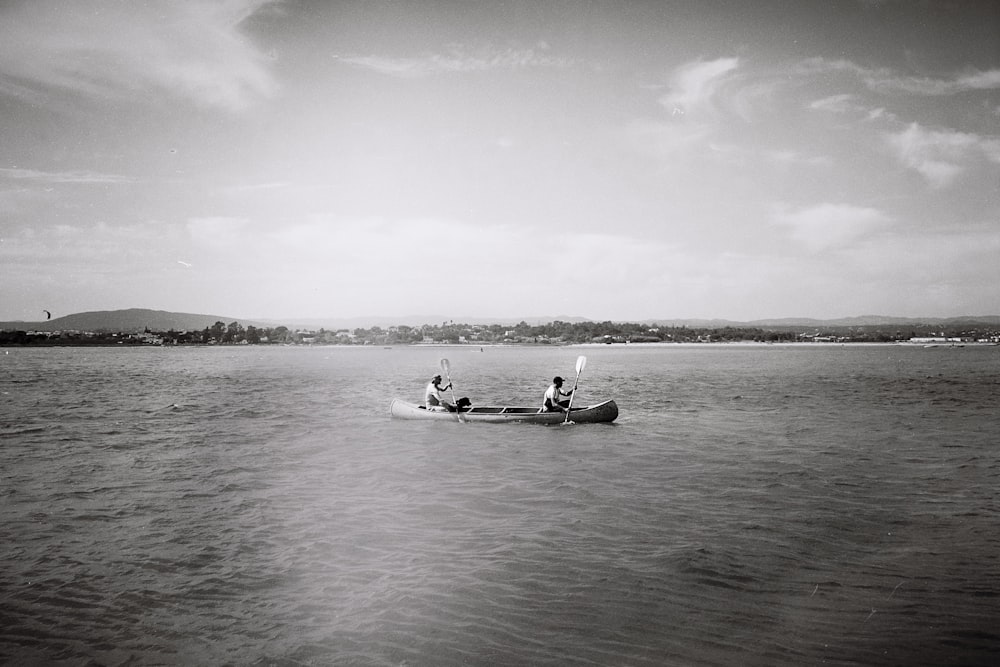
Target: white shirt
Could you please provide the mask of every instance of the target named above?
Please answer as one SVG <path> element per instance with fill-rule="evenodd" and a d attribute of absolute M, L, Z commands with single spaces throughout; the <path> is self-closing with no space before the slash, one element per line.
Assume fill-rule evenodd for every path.
<path fill-rule="evenodd" d="M 567 396 L 570 394 L 557 387 L 554 383 L 549 386 L 544 395 L 543 400 L 543 408 L 546 404 L 546 400 L 550 401 L 553 407 L 557 406 L 559 401 L 559 396 Z"/>
<path fill-rule="evenodd" d="M 430 408 L 438 406 L 442 404 L 442 400 L 441 391 L 437 385 L 432 381 L 428 383 L 425 392 L 425 407 Z"/>

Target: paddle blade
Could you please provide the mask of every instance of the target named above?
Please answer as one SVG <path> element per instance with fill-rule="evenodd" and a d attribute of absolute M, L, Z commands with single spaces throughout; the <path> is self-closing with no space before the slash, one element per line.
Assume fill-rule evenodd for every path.
<path fill-rule="evenodd" d="M 584 369 L 586 365 L 586 361 L 587 361 L 586 357 L 582 355 L 578 357 L 576 364 L 576 371 L 577 375 L 580 375 Z"/>
<path fill-rule="evenodd" d="M 448 375 L 450 374 L 450 361 L 446 358 L 442 358 L 440 364 L 443 371 Z"/>

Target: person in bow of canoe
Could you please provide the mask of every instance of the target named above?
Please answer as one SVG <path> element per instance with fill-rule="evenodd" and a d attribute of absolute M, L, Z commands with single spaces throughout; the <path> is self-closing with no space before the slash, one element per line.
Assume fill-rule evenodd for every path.
<path fill-rule="evenodd" d="M 425 392 L 425 405 L 426 409 L 439 411 L 443 410 L 454 411 L 454 406 L 446 402 L 443 397 L 443 393 L 452 387 L 451 383 L 444 387 L 439 386 L 442 380 L 441 375 L 437 374 L 431 380 L 426 387 Z"/>
<path fill-rule="evenodd" d="M 556 376 L 551 384 L 545 392 L 543 402 L 543 409 L 547 412 L 552 412 L 556 411 L 567 412 L 571 403 L 567 400 L 560 400 L 561 396 L 569 396 L 574 392 L 573 388 L 568 391 L 562 390 L 563 378 Z"/>

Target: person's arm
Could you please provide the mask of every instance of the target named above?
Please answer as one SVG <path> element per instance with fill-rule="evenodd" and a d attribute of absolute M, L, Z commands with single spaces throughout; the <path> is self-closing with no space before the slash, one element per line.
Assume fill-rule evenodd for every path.
<path fill-rule="evenodd" d="M 448 390 L 451 386 L 451 383 L 445 387 L 436 386 L 439 401 L 441 405 L 448 406 L 452 405 L 446 398 L 444 392 Z"/>

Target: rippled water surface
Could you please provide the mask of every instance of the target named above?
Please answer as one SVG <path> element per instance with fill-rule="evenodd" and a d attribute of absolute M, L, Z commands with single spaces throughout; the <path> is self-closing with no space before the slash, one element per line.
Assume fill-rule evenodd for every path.
<path fill-rule="evenodd" d="M 1000 347 L 804 346 L 725 346 L 287 348 L 0 349 L 0 661 L 8 664 L 469 665 L 992 665 L 1000 656 Z M 477 404 L 537 404 L 552 374 L 572 378 L 579 354 L 587 356 L 578 402 L 616 398 L 622 415 L 613 425 L 528 426 L 395 421 L 387 416 L 391 397 L 420 400 L 423 386 L 447 355 L 457 391 Z"/>

